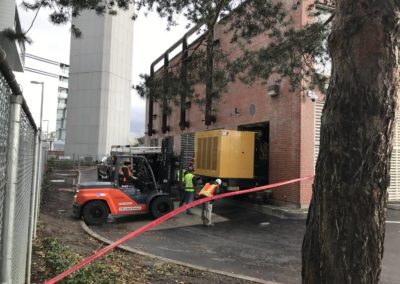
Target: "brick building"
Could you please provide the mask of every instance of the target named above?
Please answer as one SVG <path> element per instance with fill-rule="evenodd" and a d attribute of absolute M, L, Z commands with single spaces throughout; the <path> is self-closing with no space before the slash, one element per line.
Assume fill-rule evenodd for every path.
<path fill-rule="evenodd" d="M 146 122 L 147 128 L 145 143 L 152 146 L 160 145 L 162 137 L 173 137 L 174 153 L 182 156 L 186 159 L 193 157 L 194 145 L 194 133 L 198 131 L 217 129 L 246 130 L 257 132 L 255 160 L 259 162 L 255 170 L 255 175 L 264 175 L 266 182 L 271 183 L 307 176 L 314 174 L 315 160 L 319 143 L 319 122 L 323 104 L 323 96 L 311 100 L 308 92 L 297 90 L 291 93 L 289 81 L 285 79 L 277 83 L 277 76 L 271 76 L 265 85 L 260 80 L 251 85 L 247 85 L 239 80 L 229 83 L 227 92 L 223 94 L 219 100 L 213 102 L 215 122 L 208 126 L 204 123 L 205 117 L 204 106 L 200 106 L 192 101 L 186 101 L 183 110 L 179 104 L 170 103 L 169 107 L 173 110 L 167 116 L 163 114 L 162 108 L 163 104 L 152 100 L 147 100 L 146 109 Z M 313 181 L 306 181 L 282 187 L 273 190 L 273 200 L 279 204 L 292 204 L 299 207 L 307 207 L 310 201 L 312 191 L 311 186 Z M 219 24 L 215 31 L 215 39 L 220 47 L 232 57 L 236 57 L 240 52 L 238 48 L 231 44 L 229 34 L 225 34 L 223 24 Z M 302 8 L 293 13 L 294 27 L 299 28 L 314 19 L 307 9 L 311 1 L 302 1 Z M 267 40 L 266 36 L 260 35 L 252 42 L 250 48 L 256 48 L 265 44 Z M 185 54 L 181 52 L 167 63 L 174 64 Z M 183 111 L 186 127 L 181 131 L 182 117 L 181 110 Z M 329 6 L 321 4 L 317 8 L 329 10 Z M 294 0 L 284 2 L 289 7 L 294 4 Z M 204 90 L 204 86 L 196 86 L 196 91 Z M 179 48 L 180 41 L 174 46 Z M 161 56 L 156 63 L 166 56 Z M 174 47 L 166 53 L 173 51 Z"/>

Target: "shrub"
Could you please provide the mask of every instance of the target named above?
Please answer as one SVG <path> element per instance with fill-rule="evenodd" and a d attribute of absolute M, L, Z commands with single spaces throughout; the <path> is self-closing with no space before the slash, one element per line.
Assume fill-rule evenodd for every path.
<path fill-rule="evenodd" d="M 80 262 L 83 258 L 78 254 L 73 252 L 69 247 L 62 244 L 57 238 L 50 237 L 43 240 L 43 246 L 46 270 L 49 278 L 54 277 L 76 264 Z M 114 257 L 112 253 L 102 257 L 102 261 L 96 261 L 85 266 L 72 274 L 72 275 L 65 278 L 58 283 L 113 283 L 118 281 L 118 273 L 113 270 L 112 261 Z"/>

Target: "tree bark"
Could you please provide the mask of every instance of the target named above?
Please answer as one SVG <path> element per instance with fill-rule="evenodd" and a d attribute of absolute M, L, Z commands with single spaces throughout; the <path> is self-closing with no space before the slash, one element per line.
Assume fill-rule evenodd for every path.
<path fill-rule="evenodd" d="M 398 37 L 400 0 L 337 0 L 332 32 L 328 42 L 332 60 L 332 74 L 321 121 L 320 149 L 313 188 L 313 194 L 308 216 L 302 251 L 302 275 L 303 283 L 379 283 L 384 246 L 387 188 L 389 184 L 389 170 L 398 93 Z"/>

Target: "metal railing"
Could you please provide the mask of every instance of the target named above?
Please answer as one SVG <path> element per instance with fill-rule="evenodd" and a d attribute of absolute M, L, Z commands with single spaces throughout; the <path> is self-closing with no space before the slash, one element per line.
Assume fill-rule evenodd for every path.
<path fill-rule="evenodd" d="M 32 241 L 35 234 L 40 202 L 40 190 L 44 163 L 41 149 L 40 132 L 36 126 L 13 74 L 6 60 L 6 53 L 0 48 L 0 255 L 0 279 L 2 283 L 29 283 L 32 249 Z"/>

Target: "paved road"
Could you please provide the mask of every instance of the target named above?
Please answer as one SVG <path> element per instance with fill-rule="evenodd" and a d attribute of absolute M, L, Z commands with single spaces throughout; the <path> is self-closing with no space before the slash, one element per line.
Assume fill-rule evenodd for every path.
<path fill-rule="evenodd" d="M 400 283 L 400 210 L 393 210 L 389 209 L 388 211 L 386 227 L 385 248 L 382 269 L 382 283 L 392 284 L 396 284 Z"/>
<path fill-rule="evenodd" d="M 202 227 L 200 221 L 200 210 L 195 208 L 195 216 L 182 214 L 168 221 L 159 227 L 136 238 L 127 242 L 126 245 L 153 254 L 180 261 L 233 273 L 284 283 L 301 283 L 301 247 L 305 226 L 305 221 L 286 220 L 266 215 L 250 209 L 239 208 L 235 202 L 220 201 L 216 203 L 214 212 L 216 225 L 210 228 Z M 400 273 L 398 261 L 400 256 L 400 211 L 388 210 L 388 218 L 383 266 L 382 283 L 392 284 L 400 282 Z M 100 227 L 90 227 L 93 231 L 111 240 L 116 240 L 150 221 L 149 217 L 141 216 L 126 217 Z M 82 175 L 82 181 L 93 179 L 94 174 L 89 172 Z"/>

